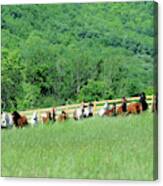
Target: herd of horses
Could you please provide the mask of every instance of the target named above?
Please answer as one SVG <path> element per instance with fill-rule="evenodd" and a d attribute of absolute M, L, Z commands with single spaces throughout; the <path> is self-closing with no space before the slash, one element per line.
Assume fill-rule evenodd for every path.
<path fill-rule="evenodd" d="M 61 112 L 58 116 L 56 113 L 56 109 L 52 107 L 52 110 L 41 114 L 40 118 L 38 117 L 38 113 L 34 112 L 32 116 L 30 123 L 25 115 L 21 115 L 16 111 L 15 111 L 11 114 L 4 112 L 1 113 L 1 128 L 9 128 L 13 126 L 14 124 L 16 128 L 21 128 L 29 124 L 36 125 L 41 122 L 42 124 L 46 124 L 50 122 L 54 122 L 58 121 L 59 122 L 63 122 L 69 119 L 70 118 L 67 112 L 63 110 Z M 111 107 L 108 102 L 105 103 L 103 107 L 99 110 L 98 115 L 102 117 L 107 116 L 127 115 L 132 114 L 138 114 L 148 109 L 148 105 L 146 101 L 146 98 L 145 93 L 141 93 L 140 96 L 139 102 L 129 103 L 125 97 L 122 98 L 121 105 L 117 107 L 116 103 L 113 103 Z M 80 107 L 73 111 L 73 119 L 75 120 L 79 120 L 85 118 L 93 117 L 94 113 L 94 104 L 92 103 L 87 104 L 83 103 L 82 103 Z M 153 102 L 152 105 L 152 112 L 157 112 L 158 108 L 158 103 L 157 96 L 154 96 Z"/>

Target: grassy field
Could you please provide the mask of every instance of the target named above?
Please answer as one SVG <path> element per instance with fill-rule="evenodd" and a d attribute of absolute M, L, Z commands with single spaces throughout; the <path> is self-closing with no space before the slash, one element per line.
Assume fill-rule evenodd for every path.
<path fill-rule="evenodd" d="M 50 124 L 45 126 L 40 125 L 37 127 L 29 127 L 22 129 L 2 130 L 2 155 L 1 160 L 2 176 L 29 177 L 45 177 L 68 178 L 79 178 L 102 179 L 124 179 L 147 180 L 153 180 L 153 115 L 150 113 L 142 113 L 144 114 L 125 117 L 107 118 L 101 118 L 97 116 L 93 118 L 86 119 L 81 121 L 76 121 L 70 120 L 63 123 Z"/>

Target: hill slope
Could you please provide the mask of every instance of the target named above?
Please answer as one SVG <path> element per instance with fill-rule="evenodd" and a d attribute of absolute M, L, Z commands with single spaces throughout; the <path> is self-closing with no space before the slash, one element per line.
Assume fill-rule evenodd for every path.
<path fill-rule="evenodd" d="M 8 110 L 19 109 L 24 109 L 36 107 L 48 107 L 46 106 L 76 102 L 83 100 L 88 101 L 119 97 L 122 96 L 130 96 L 138 92 L 143 91 L 147 93 L 152 93 L 153 89 L 153 61 L 156 54 L 154 46 L 154 38 L 157 34 L 154 28 L 154 16 L 155 4 L 152 2 L 138 2 L 136 3 L 107 3 L 85 4 L 65 4 L 43 5 L 22 5 L 2 6 L 2 98 L 4 109 Z"/>

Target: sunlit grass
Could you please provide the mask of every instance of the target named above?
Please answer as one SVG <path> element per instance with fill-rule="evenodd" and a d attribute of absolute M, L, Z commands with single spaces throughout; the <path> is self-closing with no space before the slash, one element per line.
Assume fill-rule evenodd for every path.
<path fill-rule="evenodd" d="M 57 123 L 44 126 L 40 124 L 38 127 L 29 127 L 21 129 L 2 130 L 2 175 L 5 176 L 28 177 L 45 177 L 68 178 L 79 178 L 102 179 L 124 179 L 147 180 L 153 180 L 153 115 L 150 113 L 142 113 L 144 114 L 125 117 L 105 118 L 95 117 L 79 121 L 70 120 L 63 123 Z"/>

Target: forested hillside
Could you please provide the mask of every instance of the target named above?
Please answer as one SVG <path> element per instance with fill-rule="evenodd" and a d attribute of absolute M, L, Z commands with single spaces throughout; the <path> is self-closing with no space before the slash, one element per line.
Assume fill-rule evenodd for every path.
<path fill-rule="evenodd" d="M 154 38 L 156 34 L 154 27 L 154 2 L 138 2 L 136 3 L 109 3 L 87 4 L 22 5 L 2 6 L 2 20 L 1 24 L 2 32 L 2 103 L 3 109 L 11 111 L 15 109 L 22 110 L 33 108 L 45 107 L 78 102 L 82 101 L 90 101 L 116 98 L 123 96 L 131 96 L 141 91 L 145 91 L 148 95 L 153 93 L 153 72 L 154 58 L 156 54 L 154 46 Z"/>

